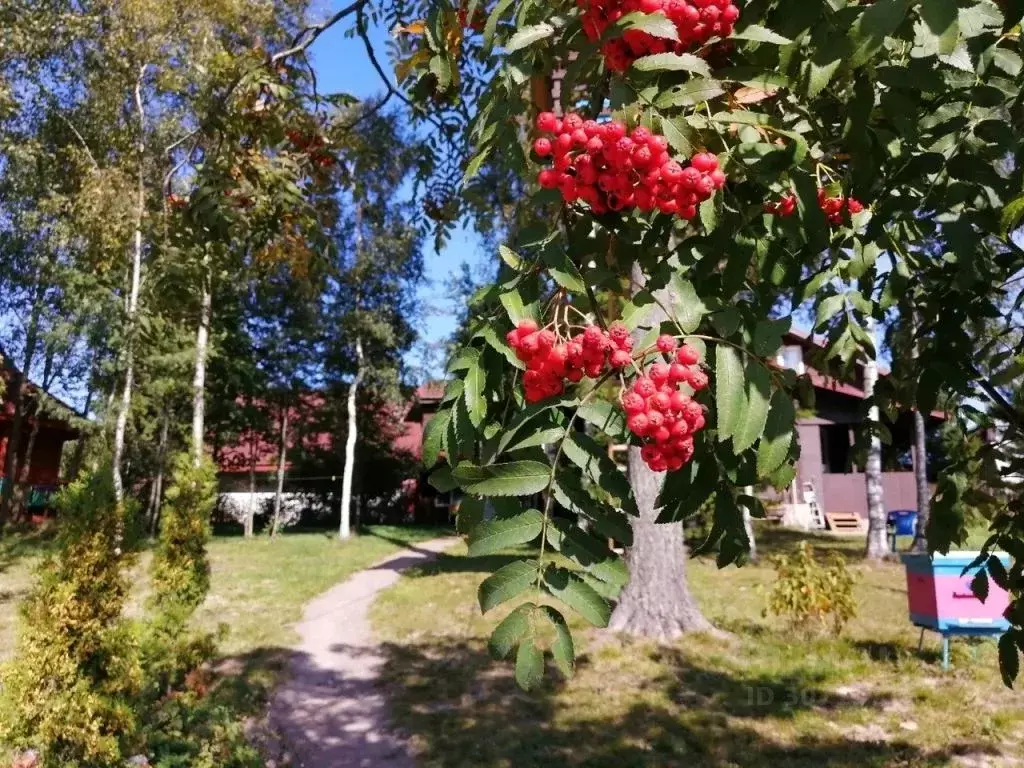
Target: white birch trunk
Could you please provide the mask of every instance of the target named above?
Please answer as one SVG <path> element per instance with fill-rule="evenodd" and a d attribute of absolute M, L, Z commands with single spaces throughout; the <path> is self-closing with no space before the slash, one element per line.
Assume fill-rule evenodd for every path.
<path fill-rule="evenodd" d="M 280 435 L 279 440 L 279 457 L 277 469 L 277 483 L 274 501 L 274 507 L 271 531 L 271 537 L 275 537 L 279 531 L 281 515 L 283 488 L 285 476 L 287 456 L 288 430 L 289 418 L 288 408 L 286 405 L 282 410 Z"/>
<path fill-rule="evenodd" d="M 880 411 L 877 405 L 872 405 L 869 410 L 868 425 L 872 431 L 867 456 L 865 471 L 868 514 L 868 529 L 866 554 L 869 559 L 879 560 L 884 558 L 889 554 L 882 476 L 882 445 L 876 427 L 880 420 Z M 864 384 L 865 396 L 870 399 L 874 397 L 879 374 L 876 355 L 865 362 L 864 371 Z M 875 329 L 873 321 L 867 328 L 874 338 Z"/>
<path fill-rule="evenodd" d="M 113 485 L 116 499 L 119 505 L 124 499 L 122 469 L 127 426 L 130 413 L 134 382 L 134 350 L 142 272 L 143 239 L 142 228 L 145 212 L 145 182 L 144 169 L 145 147 L 145 115 L 141 92 L 142 84 L 148 65 L 143 65 L 137 79 L 134 93 L 139 125 L 137 193 L 135 227 L 133 242 L 130 287 L 126 310 L 127 330 L 125 346 L 125 373 L 114 433 L 112 463 Z"/>
<path fill-rule="evenodd" d="M 210 327 L 212 312 L 212 289 L 210 284 L 209 261 L 208 256 L 204 261 L 203 291 L 201 298 L 200 315 L 196 338 L 195 366 L 193 386 L 192 452 L 194 465 L 198 467 L 202 460 L 205 442 L 205 389 Z"/>
<path fill-rule="evenodd" d="M 351 537 L 351 516 L 352 490 L 357 439 L 357 401 L 358 391 L 364 375 L 364 358 L 361 337 L 356 338 L 356 351 L 358 363 L 357 372 L 349 389 L 347 404 L 348 430 L 347 435 L 340 510 L 341 515 L 339 536 L 342 540 Z"/>

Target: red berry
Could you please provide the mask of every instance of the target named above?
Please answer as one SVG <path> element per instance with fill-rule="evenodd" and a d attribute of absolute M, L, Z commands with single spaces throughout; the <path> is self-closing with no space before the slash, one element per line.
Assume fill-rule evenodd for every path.
<path fill-rule="evenodd" d="M 677 347 L 677 340 L 673 337 L 669 335 L 662 335 L 657 340 L 656 345 L 660 352 L 668 354 L 675 350 Z"/>
<path fill-rule="evenodd" d="M 546 157 L 552 154 L 553 150 L 553 146 L 551 140 L 547 138 L 538 138 L 534 143 L 534 153 L 540 157 Z"/>
<path fill-rule="evenodd" d="M 658 392 L 650 397 L 648 401 L 649 408 L 665 413 L 671 408 L 671 398 L 665 392 Z"/>
<path fill-rule="evenodd" d="M 704 389 L 708 386 L 709 380 L 707 374 L 703 371 L 698 369 L 698 370 L 691 371 L 690 380 L 690 385 L 694 390 L 698 392 Z"/>
<path fill-rule="evenodd" d="M 648 374 L 653 383 L 659 387 L 668 381 L 670 374 L 670 366 L 665 363 L 656 363 L 650 367 Z"/>
<path fill-rule="evenodd" d="M 631 363 L 632 359 L 629 352 L 622 350 L 615 350 L 611 355 L 609 361 L 611 366 L 618 369 L 625 368 Z"/>
<path fill-rule="evenodd" d="M 677 350 L 676 357 L 678 362 L 684 365 L 696 365 L 700 360 L 700 354 L 698 350 L 690 345 L 685 344 Z"/>
<path fill-rule="evenodd" d="M 671 409 L 676 412 L 683 413 L 692 401 L 691 397 L 680 391 L 676 391 L 671 397 Z"/>
<path fill-rule="evenodd" d="M 543 189 L 554 189 L 559 187 L 559 173 L 551 169 L 545 169 L 540 172 L 538 176 L 538 182 Z"/>
<path fill-rule="evenodd" d="M 718 159 L 715 155 L 708 153 L 701 153 L 693 156 L 691 160 L 691 166 L 703 174 L 711 173 L 719 167 Z"/>
<path fill-rule="evenodd" d="M 622 405 L 627 414 L 632 415 L 645 412 L 646 408 L 646 403 L 643 397 L 634 392 L 626 392 L 622 398 Z"/>
<path fill-rule="evenodd" d="M 632 386 L 634 392 L 645 398 L 649 397 L 657 392 L 657 386 L 650 378 L 644 377 L 638 377 L 634 382 Z"/>
<path fill-rule="evenodd" d="M 631 416 L 627 421 L 627 428 L 636 436 L 642 437 L 646 434 L 649 427 L 649 418 L 643 413 L 638 413 Z"/>
<path fill-rule="evenodd" d="M 551 112 L 541 112 L 536 119 L 536 126 L 538 130 L 547 133 L 553 133 L 557 131 L 559 122 L 557 116 Z"/>
<path fill-rule="evenodd" d="M 671 364 L 670 369 L 669 381 L 673 384 L 678 384 L 688 381 L 689 377 L 689 368 L 677 362 Z"/>
<path fill-rule="evenodd" d="M 661 412 L 654 410 L 649 410 L 646 415 L 649 427 L 649 430 L 656 430 L 662 427 L 665 422 L 664 416 Z"/>

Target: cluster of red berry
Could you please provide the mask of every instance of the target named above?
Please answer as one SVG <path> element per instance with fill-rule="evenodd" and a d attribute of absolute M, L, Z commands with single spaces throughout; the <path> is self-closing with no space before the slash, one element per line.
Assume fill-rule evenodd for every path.
<path fill-rule="evenodd" d="M 322 168 L 330 167 L 336 164 L 337 160 L 326 148 L 326 143 L 323 137 L 318 135 L 309 136 L 297 130 L 288 130 L 287 135 L 289 140 L 299 151 L 307 154 L 313 163 Z"/>
<path fill-rule="evenodd" d="M 670 157 L 667 139 L 641 126 L 628 133 L 625 124 L 616 121 L 601 123 L 570 113 L 560 120 L 554 113 L 546 112 L 538 116 L 536 126 L 540 132 L 552 135 L 535 139 L 534 152 L 541 158 L 552 158 L 553 167 L 540 171 L 538 181 L 545 189 L 559 189 L 566 202 L 584 201 L 597 214 L 634 208 L 647 212 L 655 210 L 689 219 L 697 217 L 697 206 L 714 195 L 727 181 L 715 155 L 708 153 L 695 154 L 685 168 Z"/>
<path fill-rule="evenodd" d="M 629 13 L 636 12 L 647 14 L 661 13 L 674 23 L 679 41 L 677 42 L 634 29 L 626 31 L 623 36 L 606 42 L 603 51 L 608 69 L 617 72 L 626 72 L 635 60 L 644 56 L 668 52 L 682 53 L 694 46 L 702 45 L 714 37 L 726 38 L 731 34 L 741 12 L 732 0 L 576 0 L 583 13 L 583 28 L 590 40 L 596 42 L 603 37 L 608 27 Z"/>
<path fill-rule="evenodd" d="M 583 332 L 561 343 L 552 329 L 540 329 L 534 320 L 524 320 L 519 323 L 516 329 L 507 334 L 507 340 L 519 359 L 528 365 L 524 378 L 524 390 L 527 402 L 531 404 L 564 392 L 566 381 L 577 383 L 584 377 L 599 378 L 610 364 L 613 368 L 623 368 L 631 362 L 632 339 L 627 328 L 618 322 L 605 331 L 595 325 L 587 326 Z"/>
<path fill-rule="evenodd" d="M 865 210 L 865 206 L 857 198 L 841 196 L 829 196 L 825 188 L 819 188 L 818 193 L 819 204 L 831 225 L 837 225 L 843 222 L 844 210 L 851 215 L 859 213 Z M 796 197 L 788 192 L 777 201 L 765 203 L 764 208 L 766 213 L 782 217 L 792 216 L 796 209 Z"/>
<path fill-rule="evenodd" d="M 656 362 L 647 369 L 646 374 L 637 378 L 620 399 L 627 416 L 627 428 L 637 437 L 646 441 L 641 450 L 643 459 L 650 469 L 656 472 L 677 471 L 692 459 L 694 451 L 693 436 L 705 426 L 704 408 L 680 387 L 687 384 L 695 393 L 708 386 L 708 376 L 699 366 L 700 356 L 697 350 L 687 345 L 677 348 L 677 341 L 672 336 L 662 336 L 657 341 L 658 350 L 668 355 L 674 354 L 674 362 Z"/>

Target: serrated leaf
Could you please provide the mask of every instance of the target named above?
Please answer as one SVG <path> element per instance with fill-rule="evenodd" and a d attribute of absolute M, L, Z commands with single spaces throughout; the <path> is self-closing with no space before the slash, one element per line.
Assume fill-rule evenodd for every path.
<path fill-rule="evenodd" d="M 470 420 L 474 427 L 479 429 L 482 424 L 487 412 L 487 402 L 485 397 L 486 387 L 486 372 L 479 361 L 467 369 L 465 380 L 464 398 Z"/>
<path fill-rule="evenodd" d="M 537 607 L 535 603 L 527 602 L 519 606 L 508 615 L 494 630 L 488 643 L 488 647 L 492 658 L 499 660 L 507 658 L 515 647 L 519 645 L 531 632 L 531 615 Z"/>
<path fill-rule="evenodd" d="M 526 496 L 541 492 L 547 487 L 552 469 L 547 464 L 529 460 L 495 464 L 479 467 L 467 462 L 461 462 L 451 475 L 466 492 L 484 496 Z"/>
<path fill-rule="evenodd" d="M 713 456 L 707 455 L 693 462 L 679 471 L 668 474 L 659 496 L 657 504 L 660 511 L 657 524 L 678 523 L 696 513 L 715 491 L 719 475 L 719 467 Z"/>
<path fill-rule="evenodd" d="M 782 318 L 765 320 L 758 322 L 755 328 L 753 342 L 753 352 L 759 356 L 764 357 L 774 356 L 782 345 L 784 335 L 791 329 L 792 318 L 788 316 Z"/>
<path fill-rule="evenodd" d="M 532 304 L 526 304 L 518 290 L 514 290 L 501 294 L 500 300 L 505 309 L 511 321 L 514 325 L 526 319 L 536 319 L 536 312 L 537 308 Z"/>
<path fill-rule="evenodd" d="M 522 267 L 522 259 L 513 251 L 505 245 L 499 245 L 499 254 L 503 261 L 511 268 L 516 271 L 521 271 Z"/>
<path fill-rule="evenodd" d="M 485 506 L 485 500 L 476 496 L 464 496 L 459 504 L 456 516 L 456 529 L 459 534 L 464 535 L 470 534 L 484 520 Z"/>
<path fill-rule="evenodd" d="M 553 35 L 555 30 L 552 25 L 545 23 L 529 26 L 519 29 L 512 37 L 504 47 L 506 53 L 512 53 L 532 45 Z"/>
<path fill-rule="evenodd" d="M 596 627 L 603 627 L 607 626 L 611 611 L 608 602 L 591 587 L 575 574 L 563 568 L 551 566 L 544 573 L 544 584 L 550 594 L 574 610 Z"/>
<path fill-rule="evenodd" d="M 517 442 L 514 442 L 504 449 L 506 452 L 512 452 L 529 448 L 547 445 L 555 443 L 563 438 L 565 433 L 564 429 L 560 427 L 551 428 L 531 433 Z"/>
<path fill-rule="evenodd" d="M 525 369 L 525 363 L 518 359 L 513 349 L 508 345 L 504 339 L 499 338 L 498 334 L 493 325 L 487 324 L 478 332 L 477 336 L 483 338 L 490 347 L 503 356 L 509 364 L 521 370 Z"/>
<path fill-rule="evenodd" d="M 670 284 L 673 299 L 672 310 L 675 316 L 675 320 L 685 333 L 692 333 L 697 330 L 708 311 L 708 307 L 698 296 L 692 283 L 681 278 L 677 274 L 673 274 Z"/>
<path fill-rule="evenodd" d="M 759 440 L 765 429 L 771 395 L 771 381 L 767 369 L 759 363 L 752 362 L 747 368 L 745 406 L 737 421 L 733 438 L 733 449 L 737 455 L 744 452 Z"/>
<path fill-rule="evenodd" d="M 529 692 L 543 681 L 544 664 L 542 650 L 534 644 L 533 639 L 526 639 L 519 645 L 515 667 L 515 677 L 517 685 L 524 691 Z"/>
<path fill-rule="evenodd" d="M 974 595 L 983 603 L 987 601 L 989 594 L 989 581 L 987 571 L 983 568 L 976 573 L 971 582 L 971 589 Z"/>
<path fill-rule="evenodd" d="M 795 422 L 796 412 L 792 397 L 780 388 L 773 394 L 763 436 L 758 450 L 757 463 L 758 477 L 767 478 L 782 466 L 788 456 L 795 434 Z"/>
<path fill-rule="evenodd" d="M 729 39 L 769 43 L 776 45 L 790 45 L 793 41 L 766 28 L 758 25 L 749 25 L 742 30 L 733 32 Z"/>
<path fill-rule="evenodd" d="M 652 36 L 679 42 L 678 30 L 674 22 L 662 13 L 655 13 L 647 14 L 639 12 L 633 12 L 621 18 L 617 24 L 620 28 L 644 32 Z"/>
<path fill-rule="evenodd" d="M 617 466 L 604 449 L 589 436 L 583 433 L 571 433 L 563 445 L 563 452 L 569 460 L 583 471 L 584 475 L 616 499 L 619 507 L 629 514 L 638 516 L 639 512 L 627 477 Z"/>
<path fill-rule="evenodd" d="M 438 462 L 442 448 L 442 438 L 448 427 L 452 414 L 450 409 L 445 409 L 437 412 L 426 425 L 424 432 L 422 451 L 422 463 L 429 468 L 434 466 Z"/>
<path fill-rule="evenodd" d="M 720 83 L 713 79 L 696 78 L 686 83 L 672 88 L 662 92 L 655 101 L 655 107 L 663 108 L 693 106 L 710 100 L 725 93 Z"/>
<path fill-rule="evenodd" d="M 633 537 L 632 530 L 625 515 L 609 508 L 590 496 L 581 486 L 578 478 L 570 473 L 562 473 L 553 484 L 552 488 L 556 501 L 567 510 L 587 518 L 593 525 L 594 529 L 602 535 L 628 546 L 632 545 Z"/>
<path fill-rule="evenodd" d="M 620 408 L 605 401 L 591 400 L 578 409 L 577 417 L 591 424 L 610 437 L 622 437 L 625 432 L 625 418 Z"/>
<path fill-rule="evenodd" d="M 1015 681 L 1019 674 L 1020 666 L 1020 655 L 1015 640 L 1015 631 L 1010 631 L 1000 637 L 998 646 L 999 664 L 1002 680 L 1007 687 L 1012 689 Z"/>
<path fill-rule="evenodd" d="M 490 14 L 485 25 L 484 34 L 485 48 L 488 53 L 493 48 L 497 27 L 503 15 L 508 8 L 512 6 L 515 0 L 499 0 Z"/>
<path fill-rule="evenodd" d="M 715 372 L 716 384 L 716 403 L 718 418 L 718 438 L 723 441 L 734 435 L 746 405 L 744 377 L 744 367 L 739 352 L 734 348 L 725 344 L 718 344 L 716 350 L 716 368 Z"/>
<path fill-rule="evenodd" d="M 846 299 L 845 295 L 839 294 L 827 297 L 819 303 L 816 315 L 815 328 L 821 327 L 846 308 Z"/>
<path fill-rule="evenodd" d="M 706 60 L 691 54 L 660 53 L 639 58 L 633 63 L 633 68 L 641 72 L 660 71 L 688 71 L 706 77 L 710 76 L 710 68 Z"/>
<path fill-rule="evenodd" d="M 446 493 L 451 491 L 458 487 L 458 483 L 454 479 L 452 475 L 452 471 L 449 466 L 445 465 L 436 469 L 428 478 L 428 483 L 439 492 Z"/>
<path fill-rule="evenodd" d="M 555 664 L 564 677 L 569 678 L 573 676 L 575 668 L 575 653 L 573 639 L 565 618 L 554 606 L 543 606 L 542 613 L 554 629 L 555 638 L 551 646 L 552 653 Z"/>
<path fill-rule="evenodd" d="M 606 541 L 597 537 L 578 527 L 574 522 L 559 518 L 552 518 L 547 530 L 547 539 L 551 546 L 593 575 L 597 579 L 618 589 L 622 588 L 628 582 L 628 569 L 620 557 L 610 550 Z"/>
<path fill-rule="evenodd" d="M 537 563 L 533 561 L 517 560 L 506 565 L 485 579 L 478 588 L 478 598 L 482 612 L 486 613 L 495 607 L 518 596 L 535 584 L 537 577 Z"/>
<path fill-rule="evenodd" d="M 468 543 L 470 556 L 488 555 L 506 549 L 531 542 L 541 534 L 544 526 L 544 517 L 538 510 L 529 509 L 514 517 L 482 522 L 474 528 L 469 537 Z"/>
<path fill-rule="evenodd" d="M 1019 224 L 1024 217 L 1024 195 L 1022 195 L 1007 203 L 1002 212 L 1000 220 L 1000 230 L 1004 238 L 1009 236 L 1010 232 L 1016 229 Z"/>

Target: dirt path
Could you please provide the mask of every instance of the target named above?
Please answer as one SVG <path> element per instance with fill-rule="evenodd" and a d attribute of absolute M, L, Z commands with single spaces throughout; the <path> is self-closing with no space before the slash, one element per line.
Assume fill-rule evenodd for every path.
<path fill-rule="evenodd" d="M 297 630 L 301 638 L 292 658 L 287 678 L 274 694 L 270 710 L 270 725 L 280 736 L 290 765 L 308 768 L 410 768 L 415 765 L 403 742 L 388 733 L 388 705 L 375 683 L 383 658 L 378 654 L 367 612 L 378 593 L 396 583 L 405 569 L 426 563 L 459 540 L 445 537 L 415 545 L 353 576 L 309 603 Z"/>

